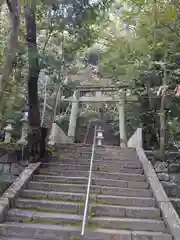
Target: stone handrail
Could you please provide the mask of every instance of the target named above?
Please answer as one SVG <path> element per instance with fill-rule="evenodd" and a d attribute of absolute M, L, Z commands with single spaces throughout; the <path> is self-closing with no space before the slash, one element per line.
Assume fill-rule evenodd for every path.
<path fill-rule="evenodd" d="M 131 147 L 136 148 L 137 155 L 141 162 L 144 170 L 144 173 L 150 185 L 150 187 L 153 193 L 153 195 L 156 200 L 157 204 L 161 211 L 162 215 L 162 217 L 169 231 L 169 233 L 173 236 L 173 240 L 180 240 L 180 219 L 177 213 L 173 207 L 171 202 L 167 195 L 166 194 L 161 184 L 151 163 L 148 159 L 146 155 L 142 146 L 142 128 L 138 128 L 136 131 L 129 140 L 128 143 L 128 147 Z"/>
<path fill-rule="evenodd" d="M 142 128 L 137 128 L 137 129 L 133 135 L 132 135 L 128 141 L 127 146 L 131 148 L 141 148 L 143 147 L 142 132 Z"/>
<path fill-rule="evenodd" d="M 55 123 L 53 123 L 50 136 L 49 139 L 49 144 L 52 145 L 60 143 L 65 143 L 63 144 L 71 143 L 70 139 L 68 137 L 60 127 Z"/>

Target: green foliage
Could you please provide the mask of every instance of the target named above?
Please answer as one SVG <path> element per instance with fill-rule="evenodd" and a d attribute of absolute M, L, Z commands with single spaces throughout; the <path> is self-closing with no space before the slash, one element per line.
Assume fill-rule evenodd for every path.
<path fill-rule="evenodd" d="M 162 84 L 164 76 L 164 68 L 166 64 L 168 79 L 168 89 L 165 106 L 166 120 L 171 123 L 168 128 L 170 136 L 169 141 L 170 143 L 179 138 L 179 126 L 180 100 L 174 96 L 174 90 L 176 85 L 180 83 L 180 47 L 179 43 L 180 37 L 180 16 L 179 9 L 180 5 L 179 1 L 147 1 L 143 0 L 111 1 L 107 0 L 93 1 L 77 1 L 70 0 L 61 2 L 44 0 L 21 0 L 22 10 L 25 4 L 36 4 L 37 38 L 41 71 L 42 75 L 39 78 L 39 98 L 42 103 L 46 94 L 49 106 L 53 105 L 54 93 L 60 85 L 64 87 L 65 97 L 72 95 L 72 90 L 77 84 L 81 83 L 82 79 L 77 79 L 80 71 L 86 69 L 90 55 L 96 55 L 100 61 L 99 67 L 101 78 L 105 78 L 112 79 L 112 83 L 123 83 L 128 84 L 132 95 L 136 95 L 138 99 L 138 104 L 134 102 L 126 104 L 126 111 L 128 136 L 140 125 L 144 126 L 149 138 L 154 134 L 159 142 L 159 130 L 160 126 L 159 115 L 161 100 L 157 95 L 157 90 Z M 13 71 L 5 88 L 4 98 L 1 104 L 3 105 L 3 118 L 4 120 L 10 117 L 17 121 L 22 117 L 21 111 L 27 99 L 27 77 L 28 61 L 26 41 L 26 37 L 23 13 L 21 19 L 18 54 L 13 66 Z M 0 10 L 0 24 L 1 28 L 0 33 L 0 63 L 2 63 L 7 51 L 7 35 L 11 26 L 7 7 L 5 3 Z M 106 118 L 114 122 L 113 127 L 118 133 L 118 112 L 109 106 L 107 111 Z M 88 122 L 95 118 L 98 118 L 97 114 L 89 110 L 81 118 L 81 122 Z M 58 123 L 65 132 L 67 132 L 68 122 L 68 117 Z M 57 109 L 57 114 L 61 113 L 63 108 L 67 108 L 66 104 Z M 45 76 L 49 76 L 46 86 L 46 93 L 45 91 Z M 131 31 L 127 31 L 127 26 L 135 30 Z M 167 61 L 165 65 L 165 53 L 167 53 Z M 115 95 L 118 96 L 120 92 L 116 92 Z M 154 144 L 149 141 L 148 145 Z M 88 108 L 83 105 L 83 109 Z"/>
<path fill-rule="evenodd" d="M 14 141 L 12 141 L 9 143 L 0 142 L 0 156 L 1 156 L 8 153 L 8 154 L 21 149 L 19 145 Z"/>
<path fill-rule="evenodd" d="M 180 38 L 179 31 L 180 15 L 178 10 L 180 6 L 179 2 L 175 1 L 162 2 L 160 1 L 144 1 L 138 0 L 130 1 L 119 1 L 119 4 L 114 5 L 111 11 L 116 13 L 116 17 L 113 17 L 107 24 L 108 32 L 102 32 L 102 37 L 106 39 L 104 49 L 101 55 L 101 68 L 104 76 L 113 78 L 114 82 L 128 83 L 131 89 L 131 94 L 137 94 L 139 101 L 139 107 L 134 103 L 128 104 L 126 113 L 128 128 L 128 135 L 139 125 L 143 125 L 149 139 L 153 138 L 153 134 L 157 139 L 156 144 L 158 143 L 160 123 L 159 118 L 160 103 L 161 98 L 157 96 L 157 90 L 162 85 L 164 74 L 165 61 L 164 60 L 165 52 L 167 52 L 166 67 L 167 69 L 169 90 L 168 90 L 165 104 L 166 118 L 174 123 L 174 117 L 178 123 L 179 119 L 178 116 L 180 107 L 178 99 L 174 96 L 174 90 L 179 81 L 179 71 L 180 67 L 179 54 L 179 42 Z M 174 126 L 176 130 L 169 129 L 169 134 L 175 137 L 175 132 L 179 132 L 177 125 Z M 124 28 L 124 24 L 134 26 L 134 31 L 128 31 Z M 146 146 L 154 145 L 150 140 Z M 116 26 L 123 29 L 119 33 Z M 172 143 L 172 137 L 170 137 L 169 145 Z M 123 11 L 119 11 L 123 7 Z"/>

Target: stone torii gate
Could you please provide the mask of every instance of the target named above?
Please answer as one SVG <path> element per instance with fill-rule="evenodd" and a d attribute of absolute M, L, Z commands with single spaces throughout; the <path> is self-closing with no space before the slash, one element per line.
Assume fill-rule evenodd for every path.
<path fill-rule="evenodd" d="M 69 123 L 68 133 L 68 137 L 72 143 L 73 142 L 74 142 L 76 130 L 77 120 L 79 112 L 79 104 L 82 103 L 112 103 L 116 104 L 119 112 L 119 123 L 120 139 L 120 143 L 121 147 L 126 147 L 127 145 L 127 139 L 125 127 L 125 100 L 128 101 L 133 101 L 136 99 L 135 98 L 131 96 L 127 97 L 125 95 L 123 89 L 127 89 L 129 87 L 127 85 L 115 86 L 117 85 L 105 86 L 99 86 L 86 85 L 82 86 L 77 86 L 72 97 L 61 99 L 61 101 L 65 101 L 73 103 L 72 104 L 72 105 Z M 103 95 L 103 93 L 112 92 L 114 92 L 121 89 L 122 91 L 118 99 L 111 96 L 105 95 Z M 84 92 L 85 93 L 89 93 L 87 92 L 95 93 L 95 96 L 82 96 Z"/>

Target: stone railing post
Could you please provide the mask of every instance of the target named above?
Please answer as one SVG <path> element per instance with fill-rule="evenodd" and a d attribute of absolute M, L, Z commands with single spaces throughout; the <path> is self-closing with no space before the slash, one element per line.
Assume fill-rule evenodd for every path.
<path fill-rule="evenodd" d="M 143 148 L 143 144 L 142 133 L 142 128 L 137 128 L 137 129 L 134 133 L 130 138 L 128 141 L 128 147 L 137 148 Z"/>
<path fill-rule="evenodd" d="M 5 133 L 5 137 L 4 141 L 5 143 L 9 143 L 11 141 L 13 128 L 12 124 L 15 122 L 10 119 L 8 120 L 7 121 L 7 125 L 4 129 Z"/>

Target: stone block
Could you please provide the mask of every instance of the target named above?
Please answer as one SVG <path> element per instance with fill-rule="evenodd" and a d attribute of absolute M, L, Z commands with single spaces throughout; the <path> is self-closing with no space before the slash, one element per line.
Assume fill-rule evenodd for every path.
<path fill-rule="evenodd" d="M 33 216 L 35 212 L 33 211 L 29 211 L 17 209 L 11 209 L 8 211 L 7 220 L 9 221 L 13 221 L 17 222 L 24 221 L 31 221 Z"/>
<path fill-rule="evenodd" d="M 163 221 L 147 219 L 143 219 L 127 218 L 116 218 L 104 217 L 100 217 L 98 218 L 96 217 L 89 220 L 89 222 L 93 224 L 99 224 L 97 225 L 104 228 L 119 229 L 130 229 L 133 231 L 150 231 L 165 232 L 166 234 L 167 230 L 163 222 Z"/>
<path fill-rule="evenodd" d="M 180 196 L 180 186 L 173 182 L 167 182 L 163 181 L 161 182 L 167 195 L 170 197 Z"/>
<path fill-rule="evenodd" d="M 137 231 L 133 231 L 132 234 L 132 239 L 130 240 L 173 240 L 171 235 L 169 234 L 167 234 L 159 232 L 153 232 Z"/>
<path fill-rule="evenodd" d="M 71 184 L 57 183 L 39 182 L 38 182 L 33 181 L 28 184 L 29 188 L 37 190 L 52 191 L 61 192 L 65 191 L 74 192 L 85 192 L 87 188 L 87 185 L 85 184 L 83 185 L 79 184 Z M 99 190 L 100 192 L 100 186 L 93 186 L 92 188 L 98 191 Z"/>
<path fill-rule="evenodd" d="M 173 182 L 178 184 L 179 186 L 180 184 L 180 173 L 173 173 L 171 174 L 170 175 L 170 180 L 173 181 Z"/>
<path fill-rule="evenodd" d="M 5 163 L 3 167 L 3 172 L 4 174 L 8 174 L 10 171 L 10 164 L 6 163 Z"/>
<path fill-rule="evenodd" d="M 0 198 L 0 222 L 3 222 L 6 215 L 8 211 L 9 207 L 9 202 L 7 198 Z"/>
<path fill-rule="evenodd" d="M 111 204 L 115 204 L 125 206 L 133 206 L 150 207 L 154 207 L 156 204 L 156 202 L 154 198 L 150 198 L 144 197 L 146 198 L 140 197 L 133 197 L 113 196 L 97 195 L 96 197 L 96 201 L 99 203 Z"/>
<path fill-rule="evenodd" d="M 41 200 L 23 199 L 17 199 L 15 203 L 17 208 L 27 208 L 43 210 L 42 209 L 48 210 L 51 209 L 51 210 L 56 211 L 70 213 L 74 213 L 74 214 L 79 212 L 80 205 L 79 203 L 67 202 L 50 201 L 48 200 Z"/>
<path fill-rule="evenodd" d="M 166 173 L 161 173 L 157 174 L 159 180 L 162 181 L 169 181 L 170 180 L 170 176 Z"/>
<path fill-rule="evenodd" d="M 116 230 L 106 229 L 100 230 L 101 229 L 90 232 L 87 232 L 85 235 L 85 239 L 88 240 L 132 240 L 131 237 L 131 233 L 130 231 Z M 71 239 L 73 240 L 73 238 Z"/>
<path fill-rule="evenodd" d="M 98 178 L 93 178 L 92 181 L 92 185 L 97 185 L 106 186 L 110 186 L 122 188 L 127 188 L 128 186 L 128 185 L 127 181 L 119 180 L 104 179 Z"/>
<path fill-rule="evenodd" d="M 69 192 L 71 193 L 67 192 L 49 192 L 47 193 L 48 198 L 53 199 L 69 200 L 72 201 L 83 201 L 84 203 L 85 199 L 85 194 L 83 193 L 73 193 Z M 92 195 L 91 196 L 92 198 Z"/>
<path fill-rule="evenodd" d="M 1 240 L 22 240 L 22 238 L 16 237 L 17 238 L 13 238 L 1 237 Z M 26 237 L 26 240 L 34 240 L 32 239 L 27 238 L 29 239 L 27 239 Z"/>
<path fill-rule="evenodd" d="M 70 177 L 64 176 L 56 176 L 40 175 L 34 175 L 33 177 L 33 181 L 48 182 L 61 183 L 59 182 L 66 183 L 74 183 L 81 184 L 86 183 L 88 182 L 88 178 L 82 177 L 76 177 L 68 176 Z"/>
<path fill-rule="evenodd" d="M 180 169 L 180 165 L 175 163 L 173 163 L 169 165 L 168 170 L 169 173 L 179 173 Z"/>
<path fill-rule="evenodd" d="M 52 225 L 42 224 L 36 224 L 36 227 L 35 225 L 33 230 L 33 228 L 28 228 L 28 230 L 32 230 L 30 231 L 34 232 L 34 237 L 35 239 L 50 240 L 50 239 L 57 240 L 63 240 L 68 239 L 68 228 L 72 233 L 73 231 L 77 232 L 77 229 L 76 231 L 74 227 L 72 230 L 70 226 L 64 227 L 62 227 L 58 225 L 57 226 L 50 224 Z"/>
<path fill-rule="evenodd" d="M 68 170 L 64 171 L 63 169 L 58 169 L 54 167 L 46 168 L 48 167 L 44 167 L 40 169 L 39 168 L 39 173 L 44 174 L 48 174 L 55 175 L 60 176 L 58 175 L 69 176 L 83 176 L 88 177 L 88 171 L 76 170 Z M 143 169 L 139 169 L 125 168 L 119 168 L 118 171 L 119 175 L 120 173 L 137 174 L 141 174 L 143 173 Z M 106 174 L 108 176 L 107 172 L 99 171 L 95 172 L 94 170 L 92 176 L 100 177 L 104 174 Z M 115 174 L 114 172 L 113 174 Z"/>
<path fill-rule="evenodd" d="M 98 193 L 106 195 L 106 194 L 111 195 L 121 196 L 136 197 L 152 197 L 152 191 L 147 189 L 135 189 L 127 188 L 123 189 L 125 188 L 109 187 L 101 187 L 98 189 L 95 188 L 95 186 L 92 186 L 91 191 L 93 193 Z"/>
<path fill-rule="evenodd" d="M 16 163 L 12 163 L 11 165 L 11 169 L 10 170 L 11 174 L 19 176 L 23 170 L 25 168 Z"/>
<path fill-rule="evenodd" d="M 3 173 L 4 165 L 4 163 L 0 163 L 0 173 Z"/>
<path fill-rule="evenodd" d="M 141 182 L 145 181 L 145 176 L 144 175 L 136 174 L 131 174 L 121 173 L 123 174 L 119 174 L 118 173 L 119 177 L 118 179 L 121 180 L 132 181 L 136 181 L 138 182 L 143 181 Z M 113 174 L 110 174 L 111 177 L 113 177 Z"/>
<path fill-rule="evenodd" d="M 133 181 L 129 181 L 128 184 L 128 188 L 137 189 L 148 189 L 149 187 L 149 183 L 147 182 L 138 182 L 134 181 L 133 183 Z"/>
<path fill-rule="evenodd" d="M 28 189 L 27 190 L 25 189 L 21 194 L 22 197 L 29 198 L 47 198 L 48 194 L 48 192 L 44 191 L 39 191 Z"/>
<path fill-rule="evenodd" d="M 14 224 L 5 225 L 1 225 L 0 228 L 0 234 L 1 232 L 2 227 L 3 229 L 4 235 L 11 237 L 20 237 L 21 239 L 25 239 L 27 240 L 27 238 L 35 239 L 48 240 L 52 239 L 55 240 L 67 240 L 70 233 L 73 236 L 77 236 L 77 232 L 79 235 L 79 229 L 74 228 L 70 226 L 64 226 L 48 224 L 32 224 L 12 223 Z"/>
<path fill-rule="evenodd" d="M 0 158 L 0 162 L 3 163 L 8 163 L 9 161 L 9 154 L 3 154 Z"/>
<path fill-rule="evenodd" d="M 154 167 L 157 174 L 158 173 L 167 173 L 168 171 L 168 164 L 165 162 L 156 162 Z"/>
<path fill-rule="evenodd" d="M 28 183 L 28 188 L 30 189 L 37 190 L 48 191 L 52 191 L 52 184 L 43 182 L 42 183 L 33 181 L 32 181 Z"/>
<path fill-rule="evenodd" d="M 50 222 L 54 223 L 65 224 L 75 224 L 82 223 L 82 218 L 84 217 L 77 215 L 66 214 L 50 213 L 44 213 L 36 212 L 33 216 L 33 220 Z"/>
<path fill-rule="evenodd" d="M 127 217 L 136 218 L 153 219 L 160 219 L 160 210 L 157 208 L 153 208 L 137 207 L 125 207 L 126 209 L 126 215 Z"/>
<path fill-rule="evenodd" d="M 170 198 L 170 200 L 172 204 L 175 209 L 178 208 L 180 208 L 180 198 Z"/>
<path fill-rule="evenodd" d="M 124 208 L 120 206 L 109 206 L 111 205 L 105 206 L 95 206 L 91 205 L 90 212 L 96 216 L 109 216 L 113 217 L 111 216 L 118 217 L 125 217 L 126 213 L 126 209 L 124 206 Z"/>

